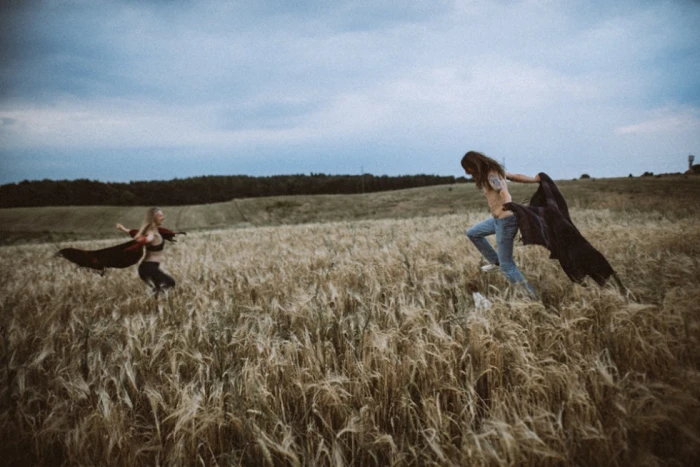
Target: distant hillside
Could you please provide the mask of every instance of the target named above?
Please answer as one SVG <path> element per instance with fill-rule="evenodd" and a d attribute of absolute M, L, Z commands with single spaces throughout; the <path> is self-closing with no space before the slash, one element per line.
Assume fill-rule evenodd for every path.
<path fill-rule="evenodd" d="M 146 181 L 123 183 L 107 183 L 83 179 L 71 181 L 56 181 L 50 180 L 28 181 L 0 186 L 0 207 L 83 206 L 135 206 L 150 205 L 167 206 L 204 204 L 228 201 L 232 199 L 299 195 L 342 194 L 359 194 L 438 185 L 453 184 L 467 179 L 423 174 L 400 176 L 348 175 L 311 174 L 283 175 L 263 177 L 254 177 L 242 175 L 197 177 L 164 181 Z"/>
<path fill-rule="evenodd" d="M 377 193 L 348 195 L 307 195 L 247 198 L 218 203 L 195 205 L 170 206 L 163 209 L 166 216 L 165 225 L 171 229 L 191 231 L 256 226 L 272 226 L 307 223 L 340 222 L 370 219 L 411 218 L 477 212 L 489 216 L 483 193 L 472 184 L 460 183 Z M 556 181 L 573 213 L 580 209 L 596 209 L 616 211 L 622 218 L 631 212 L 646 212 L 650 222 L 658 222 L 663 218 L 683 218 L 696 216 L 700 209 L 700 177 L 691 176 L 657 177 Z M 140 226 L 146 205 L 138 206 L 25 207 L 0 209 L 0 245 L 123 237 L 115 228 L 115 223 L 119 222 L 129 227 Z M 511 183 L 509 188 L 514 200 L 526 204 L 537 188 L 536 184 Z"/>

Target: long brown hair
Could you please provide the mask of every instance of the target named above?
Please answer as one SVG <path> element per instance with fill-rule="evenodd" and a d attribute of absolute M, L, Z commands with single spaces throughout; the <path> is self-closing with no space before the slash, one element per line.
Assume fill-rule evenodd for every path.
<path fill-rule="evenodd" d="M 152 207 L 147 210 L 145 215 L 144 220 L 137 234 L 139 236 L 147 235 L 147 232 L 152 230 L 156 232 L 157 228 L 155 217 L 156 213 L 162 210 L 158 207 Z"/>
<path fill-rule="evenodd" d="M 505 172 L 503 168 L 498 162 L 482 153 L 475 151 L 468 151 L 461 160 L 461 165 L 465 170 L 469 169 L 473 172 L 472 176 L 476 183 L 477 188 L 481 189 L 484 186 L 488 184 L 488 175 L 490 171 L 497 172 L 501 177 L 505 178 Z"/>

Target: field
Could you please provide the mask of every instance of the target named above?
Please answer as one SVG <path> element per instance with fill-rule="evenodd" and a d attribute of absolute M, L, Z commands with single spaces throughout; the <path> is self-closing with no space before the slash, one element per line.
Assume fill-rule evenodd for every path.
<path fill-rule="evenodd" d="M 6 246 L 0 247 L 0 299 L 2 350 L 0 365 L 0 457 L 8 465 L 695 465 L 700 457 L 700 181 L 696 178 L 561 182 L 578 228 L 610 261 L 629 291 L 572 284 L 542 247 L 516 245 L 516 262 L 541 296 L 543 302 L 526 302 L 510 290 L 499 272 L 478 273 L 479 257 L 464 235 L 465 229 L 487 215 L 473 186 L 445 186 L 365 196 L 240 200 L 237 214 L 215 216 L 217 205 L 190 208 L 190 225 L 184 208 L 165 209 L 169 227 L 193 231 L 166 249 L 168 271 L 179 281 L 176 289 L 157 300 L 138 279 L 135 269 L 115 270 L 101 277 L 53 257 L 58 244 L 38 242 L 57 238 L 85 248 L 111 245 L 115 239 L 79 241 L 118 222 L 135 224 L 142 209 L 130 208 L 0 210 Z M 476 308 L 467 285 L 474 281 L 493 306 Z M 520 185 L 514 192 L 520 201 L 533 191 L 533 185 Z"/>

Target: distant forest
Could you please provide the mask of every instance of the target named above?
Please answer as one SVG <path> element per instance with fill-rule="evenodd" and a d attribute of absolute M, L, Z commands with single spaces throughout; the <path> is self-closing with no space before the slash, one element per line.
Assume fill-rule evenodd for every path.
<path fill-rule="evenodd" d="M 465 182 L 465 177 L 425 175 L 386 176 L 362 175 L 329 175 L 313 173 L 309 175 L 286 175 L 255 177 L 242 175 L 226 176 L 207 176 L 165 181 L 140 181 L 125 183 L 108 183 L 83 179 L 68 181 L 41 180 L 0 185 L 0 207 L 22 207 L 88 205 L 153 205 L 164 206 L 215 203 L 233 199 L 269 196 L 366 193 Z"/>

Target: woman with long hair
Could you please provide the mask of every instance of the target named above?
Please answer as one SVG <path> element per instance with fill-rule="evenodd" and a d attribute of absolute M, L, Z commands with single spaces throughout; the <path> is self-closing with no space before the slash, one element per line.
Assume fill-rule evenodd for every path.
<path fill-rule="evenodd" d="M 487 271 L 499 266 L 509 282 L 524 287 L 530 297 L 536 300 L 537 294 L 519 270 L 513 259 L 513 244 L 518 228 L 518 220 L 511 210 L 504 209 L 503 205 L 512 201 L 507 185 L 506 180 L 525 183 L 539 183 L 539 175 L 535 177 L 529 177 L 524 175 L 507 173 L 500 164 L 491 158 L 477 151 L 468 151 L 462 159 L 461 164 L 467 174 L 473 177 L 477 188 L 482 190 L 486 198 L 492 217 L 477 224 L 467 230 L 466 235 L 476 247 L 488 263 L 481 269 Z M 496 234 L 497 251 L 496 252 L 485 237 Z"/>
<path fill-rule="evenodd" d="M 134 236 L 134 239 L 145 246 L 146 253 L 138 269 L 139 277 L 153 288 L 157 294 L 176 285 L 175 280 L 160 269 L 163 257 L 164 239 L 159 229 L 163 222 L 165 217 L 161 209 L 157 207 L 152 207 L 147 210 L 144 220 L 140 228 Z M 120 224 L 115 225 L 120 230 L 131 235 L 133 233 Z"/>

